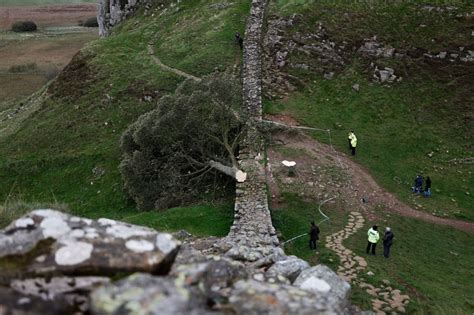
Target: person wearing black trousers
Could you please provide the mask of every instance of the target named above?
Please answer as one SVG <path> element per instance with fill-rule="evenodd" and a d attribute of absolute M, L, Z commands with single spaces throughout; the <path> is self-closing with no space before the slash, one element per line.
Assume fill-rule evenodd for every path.
<path fill-rule="evenodd" d="M 309 243 L 310 249 L 312 249 L 316 250 L 317 247 L 316 242 L 319 238 L 319 234 L 320 232 L 319 228 L 315 223 L 313 220 L 311 223 L 311 228 L 309 233 L 310 237 L 310 239 Z"/>
<path fill-rule="evenodd" d="M 369 229 L 367 234 L 368 236 L 368 244 L 366 250 L 366 252 L 368 255 L 371 250 L 372 255 L 375 255 L 375 251 L 376 245 L 380 237 L 379 234 L 377 225 L 375 225 L 371 228 Z"/>
<path fill-rule="evenodd" d="M 355 134 L 354 135 L 354 130 L 351 130 L 348 135 L 348 139 L 349 149 L 351 150 L 351 154 L 354 156 L 356 154 L 357 138 Z"/>
<path fill-rule="evenodd" d="M 386 230 L 383 238 L 384 254 L 383 254 L 385 258 L 389 258 L 390 253 L 390 249 L 392 245 L 394 236 L 393 232 L 392 232 L 390 227 L 386 227 Z"/>

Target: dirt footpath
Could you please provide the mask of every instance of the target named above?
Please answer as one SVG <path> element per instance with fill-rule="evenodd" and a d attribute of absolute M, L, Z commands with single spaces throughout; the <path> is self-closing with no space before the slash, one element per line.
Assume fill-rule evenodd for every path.
<path fill-rule="evenodd" d="M 0 7 L 0 30 L 6 30 L 10 29 L 13 22 L 18 21 L 23 21 L 27 20 L 34 21 L 40 28 L 56 26 L 76 26 L 81 19 L 83 21 L 90 17 L 96 16 L 97 12 L 97 4 L 78 4 L 76 5 L 56 5 L 34 6 L 26 6 Z"/>
<path fill-rule="evenodd" d="M 368 171 L 345 154 L 336 151 L 333 147 L 318 142 L 308 136 L 301 133 L 294 133 L 282 132 L 272 136 L 274 142 L 287 151 L 300 152 L 305 153 L 290 157 L 297 163 L 298 177 L 293 178 L 291 183 L 285 183 L 288 189 L 295 187 L 300 187 L 296 192 L 302 196 L 322 199 L 321 192 L 334 194 L 336 192 L 339 196 L 344 196 L 349 206 L 359 205 L 365 208 L 365 214 L 370 219 L 376 215 L 372 208 L 377 205 L 384 205 L 385 211 L 397 213 L 403 216 L 416 218 L 431 223 L 450 226 L 467 232 L 474 233 L 474 223 L 437 217 L 425 212 L 415 210 L 399 200 L 376 183 Z M 270 146 L 268 155 L 274 168 L 278 168 L 282 159 L 287 157 L 274 147 Z M 278 207 L 279 197 L 278 185 L 274 181 L 274 173 L 269 182 L 270 191 L 274 197 L 272 201 L 273 205 Z M 268 116 L 267 119 L 294 126 L 298 125 L 290 116 Z M 369 204 L 364 205 L 361 201 L 362 198 L 368 198 Z M 326 175 L 317 180 L 318 174 Z"/>

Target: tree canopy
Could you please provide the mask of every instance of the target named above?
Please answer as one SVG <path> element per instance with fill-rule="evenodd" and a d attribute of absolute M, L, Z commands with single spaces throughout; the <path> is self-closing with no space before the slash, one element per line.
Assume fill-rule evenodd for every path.
<path fill-rule="evenodd" d="M 160 99 L 155 109 L 143 115 L 124 132 L 121 139 L 121 147 L 124 153 L 120 167 L 125 189 L 137 204 L 139 209 L 146 210 L 166 208 L 190 202 L 209 192 L 213 192 L 221 196 L 233 188 L 235 174 L 238 170 L 236 156 L 243 118 L 240 111 L 241 103 L 241 89 L 239 81 L 227 74 L 215 74 L 204 78 L 200 83 L 188 79 L 178 87 L 174 95 L 165 96 Z"/>

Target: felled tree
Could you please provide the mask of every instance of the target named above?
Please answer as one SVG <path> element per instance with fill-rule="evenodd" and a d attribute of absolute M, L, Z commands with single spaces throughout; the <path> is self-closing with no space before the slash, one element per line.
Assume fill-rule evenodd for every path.
<path fill-rule="evenodd" d="M 241 91 L 239 82 L 229 75 L 220 74 L 203 78 L 202 82 L 187 80 L 179 86 L 174 95 L 162 97 L 159 101 L 156 109 L 143 115 L 124 132 L 121 141 L 121 147 L 125 155 L 120 166 L 126 192 L 135 200 L 139 209 L 146 210 L 164 208 L 185 203 L 193 200 L 211 189 L 232 187 L 235 179 L 244 180 L 245 174 L 239 171 L 236 156 L 237 148 L 241 135 L 242 118 L 240 113 Z"/>

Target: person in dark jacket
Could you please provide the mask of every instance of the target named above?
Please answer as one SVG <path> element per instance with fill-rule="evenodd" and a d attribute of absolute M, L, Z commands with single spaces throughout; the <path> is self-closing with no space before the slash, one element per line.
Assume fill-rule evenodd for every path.
<path fill-rule="evenodd" d="M 310 238 L 310 242 L 309 243 L 310 249 L 316 249 L 316 242 L 319 238 L 320 229 L 319 228 L 315 223 L 313 220 L 311 223 L 310 233 L 309 231 Z"/>
<path fill-rule="evenodd" d="M 394 235 L 390 227 L 386 227 L 386 230 L 383 238 L 384 254 L 383 254 L 385 258 L 389 258 L 390 252 L 390 247 L 392 246 Z"/>
<path fill-rule="evenodd" d="M 423 177 L 421 175 L 417 175 L 414 182 L 414 187 L 412 189 L 414 193 L 419 194 L 422 190 L 423 181 Z"/>
<path fill-rule="evenodd" d="M 234 35 L 235 37 L 236 42 L 238 43 L 240 48 L 243 49 L 243 39 L 241 35 L 237 30 Z"/>
<path fill-rule="evenodd" d="M 427 176 L 425 182 L 424 196 L 427 197 L 431 196 L 431 180 L 429 176 Z"/>

